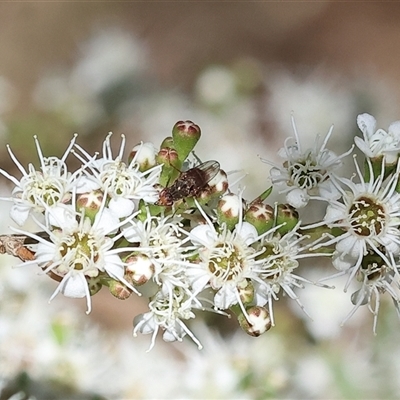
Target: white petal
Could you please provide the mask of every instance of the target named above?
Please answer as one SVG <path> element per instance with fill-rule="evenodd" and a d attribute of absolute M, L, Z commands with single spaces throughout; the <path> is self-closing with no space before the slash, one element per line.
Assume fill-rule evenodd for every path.
<path fill-rule="evenodd" d="M 134 243 L 141 242 L 142 238 L 143 237 L 139 234 L 143 231 L 143 223 L 140 221 L 130 221 L 130 222 L 122 227 L 123 234 L 126 239 L 127 240 L 132 243 Z"/>
<path fill-rule="evenodd" d="M 193 289 L 196 293 L 198 293 L 204 289 L 209 282 L 210 278 L 210 277 L 206 270 L 202 268 L 200 263 L 199 267 L 194 265 L 188 268 L 187 267 L 186 273 L 187 277 L 189 280 Z"/>
<path fill-rule="evenodd" d="M 334 184 L 329 180 L 319 183 L 318 187 L 319 191 L 319 195 L 325 199 L 331 200 L 334 199 L 334 200 L 338 199 L 341 195 L 341 194 Z"/>
<path fill-rule="evenodd" d="M 371 158 L 375 156 L 375 155 L 371 149 L 370 148 L 367 142 L 360 138 L 356 136 L 354 139 L 355 143 L 357 146 L 366 156 Z"/>
<path fill-rule="evenodd" d="M 166 342 L 173 342 L 177 340 L 177 336 L 179 335 L 175 334 L 175 335 L 167 330 L 166 330 L 163 335 L 163 340 Z"/>
<path fill-rule="evenodd" d="M 284 178 L 288 179 L 288 174 L 284 172 L 286 172 L 286 170 L 281 171 L 280 169 L 274 167 L 270 169 L 270 173 L 271 179 L 276 180 L 279 178 Z"/>
<path fill-rule="evenodd" d="M 394 231 L 393 234 L 388 233 L 384 235 L 380 238 L 380 242 L 385 246 L 386 250 L 389 254 L 398 255 L 400 252 L 400 245 L 393 239 L 396 239 L 398 235 L 398 230 L 396 229 L 391 229 L 391 231 Z"/>
<path fill-rule="evenodd" d="M 96 214 L 94 225 L 96 229 L 102 229 L 104 233 L 105 234 L 116 233 L 117 230 L 120 222 L 118 218 L 112 211 L 105 207 L 102 211 Z"/>
<path fill-rule="evenodd" d="M 231 285 L 227 284 L 221 288 L 216 294 L 214 298 L 214 303 L 216 307 L 223 310 L 227 309 L 232 305 L 237 303 L 236 292 L 236 288 Z"/>
<path fill-rule="evenodd" d="M 372 115 L 365 113 L 364 113 L 357 116 L 357 124 L 359 128 L 364 135 L 364 139 L 369 139 L 374 133 L 376 129 L 376 120 Z"/>
<path fill-rule="evenodd" d="M 67 297 L 76 298 L 82 298 L 86 296 L 87 290 L 87 283 L 82 273 L 73 273 L 66 277 L 65 281 L 62 282 L 62 286 L 60 292 Z"/>
<path fill-rule="evenodd" d="M 392 123 L 391 123 L 388 129 L 388 132 L 392 134 L 398 139 L 400 139 L 400 121 L 396 121 Z"/>
<path fill-rule="evenodd" d="M 100 184 L 95 180 L 86 176 L 80 176 L 77 180 L 76 188 L 76 192 L 79 194 L 85 193 L 89 193 L 100 188 Z"/>
<path fill-rule="evenodd" d="M 13 205 L 11 208 L 10 212 L 10 216 L 13 220 L 15 222 L 20 226 L 22 226 L 26 221 L 28 219 L 30 208 L 23 205 Z"/>
<path fill-rule="evenodd" d="M 77 225 L 76 217 L 75 213 L 72 208 L 72 206 L 63 205 L 59 205 L 46 210 L 46 214 L 50 225 L 63 228 L 64 229 L 74 229 Z"/>
<path fill-rule="evenodd" d="M 296 188 L 298 189 L 294 189 L 287 193 L 286 198 L 287 202 L 292 206 L 296 208 L 301 208 L 306 206 L 307 205 L 309 200 L 309 196 L 305 190 Z"/>
<path fill-rule="evenodd" d="M 344 271 L 348 270 L 355 265 L 357 260 L 352 257 L 348 256 L 349 255 L 345 256 L 335 251 L 332 257 L 332 263 L 335 268 L 340 271 Z"/>
<path fill-rule="evenodd" d="M 118 218 L 122 218 L 127 217 L 132 214 L 135 208 L 135 204 L 132 200 L 121 197 L 116 197 L 118 198 L 112 198 L 109 203 L 109 208 Z"/>
<path fill-rule="evenodd" d="M 122 261 L 118 255 L 110 255 L 105 257 L 105 265 L 104 269 L 110 276 L 119 280 L 123 279 L 124 273 L 124 267 Z"/>
<path fill-rule="evenodd" d="M 201 225 L 199 225 L 192 229 L 190 233 L 189 234 L 190 239 L 194 245 L 202 245 L 207 247 L 213 244 L 215 240 L 216 234 L 216 232 L 209 225 L 205 224 Z"/>
<path fill-rule="evenodd" d="M 240 231 L 238 231 L 238 233 L 243 240 L 245 241 L 246 245 L 250 245 L 250 244 L 254 243 L 258 235 L 256 228 L 251 224 L 247 222 L 243 222 L 240 227 Z M 239 226 L 239 225 L 240 224 L 236 225 L 236 230 L 238 230 Z"/>
<path fill-rule="evenodd" d="M 139 330 L 142 334 L 148 334 L 152 333 L 156 329 L 156 325 L 153 318 L 152 317 L 152 312 L 148 312 L 143 314 L 137 315 L 134 319 L 134 326 L 141 324 Z M 146 321 L 144 322 L 142 324 L 142 321 Z"/>
<path fill-rule="evenodd" d="M 55 253 L 56 247 L 54 243 L 50 242 L 39 242 L 36 248 L 35 260 L 40 264 L 42 263 L 46 264 L 50 261 L 51 261 L 55 259 L 57 255 Z"/>
<path fill-rule="evenodd" d="M 334 205 L 328 205 L 324 219 L 328 224 L 333 222 L 336 221 L 341 220 L 346 217 L 346 213 L 343 205 L 338 206 Z"/>
<path fill-rule="evenodd" d="M 346 255 L 347 254 L 351 257 L 357 259 L 362 251 L 363 251 L 362 241 L 358 239 L 355 235 L 350 235 L 337 242 L 336 249 L 339 253 Z"/>

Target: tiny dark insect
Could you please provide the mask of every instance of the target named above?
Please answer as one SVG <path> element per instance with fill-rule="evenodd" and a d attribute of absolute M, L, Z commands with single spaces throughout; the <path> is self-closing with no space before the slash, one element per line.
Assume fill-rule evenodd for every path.
<path fill-rule="evenodd" d="M 206 186 L 217 174 L 220 168 L 220 164 L 216 161 L 211 160 L 203 163 L 195 167 L 181 173 L 175 182 L 169 187 L 164 188 L 160 193 L 159 199 L 155 204 L 162 206 L 170 206 L 177 201 L 187 197 L 197 197 Z"/>

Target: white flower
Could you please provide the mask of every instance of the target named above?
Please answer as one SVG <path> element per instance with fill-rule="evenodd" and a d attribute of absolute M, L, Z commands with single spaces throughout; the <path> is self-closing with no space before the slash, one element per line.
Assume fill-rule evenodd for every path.
<path fill-rule="evenodd" d="M 139 255 L 146 256 L 149 262 L 154 268 L 153 280 L 161 287 L 161 291 L 166 295 L 170 295 L 175 287 L 187 287 L 187 281 L 185 273 L 186 267 L 191 264 L 187 261 L 186 262 L 184 253 L 191 249 L 184 246 L 189 239 L 180 237 L 182 236 L 179 226 L 181 218 L 177 216 L 171 216 L 163 217 L 151 216 L 149 212 L 147 217 L 143 222 L 139 220 L 134 220 L 130 221 L 122 227 L 122 231 L 125 238 L 130 242 L 136 244 L 132 249 Z"/>
<path fill-rule="evenodd" d="M 392 164 L 396 162 L 398 158 L 398 154 L 400 153 L 400 121 L 396 121 L 391 124 L 390 125 L 387 132 L 385 130 L 381 129 L 376 130 L 376 119 L 372 116 L 366 113 L 358 115 L 357 122 L 359 128 L 363 134 L 364 140 L 358 137 L 354 138 L 356 144 L 365 155 L 370 158 L 375 158 L 384 156 L 386 164 Z"/>
<path fill-rule="evenodd" d="M 144 334 L 153 333 L 150 347 L 148 351 L 152 349 L 155 343 L 156 336 L 160 328 L 164 331 L 163 337 L 164 341 L 170 342 L 178 340 L 180 342 L 187 333 L 197 345 L 200 350 L 202 346 L 198 340 L 184 323 L 182 320 L 186 320 L 196 318 L 192 310 L 194 301 L 192 297 L 187 295 L 186 291 L 182 288 L 176 287 L 171 295 L 165 296 L 160 290 L 149 303 L 150 311 L 135 318 L 133 335 L 136 336 L 138 331 Z M 201 307 L 199 302 L 195 308 Z"/>
<path fill-rule="evenodd" d="M 303 283 L 315 283 L 294 273 L 295 269 L 299 268 L 299 259 L 307 257 L 317 257 L 323 255 L 316 253 L 308 255 L 306 251 L 312 244 L 301 246 L 301 242 L 308 237 L 301 235 L 298 231 L 299 223 L 295 228 L 281 237 L 279 234 L 269 233 L 257 244 L 257 248 L 260 248 L 262 252 L 257 258 L 257 265 L 253 270 L 257 277 L 255 284 L 255 302 L 259 307 L 268 304 L 272 325 L 274 325 L 273 300 L 278 300 L 278 295 L 282 290 L 292 299 L 296 301 L 306 315 L 309 316 L 300 300 L 293 290 L 295 288 L 304 288 Z"/>
<path fill-rule="evenodd" d="M 200 207 L 198 206 L 207 224 L 197 226 L 188 234 L 192 242 L 197 248 L 193 253 L 198 255 L 198 261 L 188 266 L 187 273 L 195 294 L 210 286 L 216 293 L 214 297 L 214 305 L 219 309 L 224 310 L 238 304 L 247 320 L 251 325 L 251 320 L 245 309 L 245 305 L 252 304 L 263 306 L 268 303 L 272 326 L 274 323 L 272 301 L 278 299 L 277 295 L 281 288 L 305 310 L 303 306 L 293 290 L 294 287 L 302 288 L 302 282 L 313 283 L 293 273 L 299 264 L 298 259 L 311 255 L 302 253 L 309 246 L 300 246 L 300 242 L 305 238 L 297 232 L 299 224 L 290 232 L 282 237 L 276 232 L 280 226 L 271 229 L 259 236 L 254 226 L 243 220 L 242 209 L 239 213 L 239 222 L 232 231 L 228 230 L 225 224 L 216 228 Z M 314 254 L 311 256 L 319 256 L 322 254 Z M 249 297 L 249 293 L 254 295 Z"/>
<path fill-rule="evenodd" d="M 135 154 L 132 160 L 127 164 L 122 161 L 125 145 L 125 136 L 121 135 L 122 138 L 119 152 L 117 156 L 113 158 L 110 140 L 111 132 L 103 143 L 103 157 L 99 159 L 92 157 L 80 146 L 75 145 L 85 156 L 87 160 L 82 160 L 88 163 L 88 169 L 93 174 L 86 173 L 88 191 L 99 189 L 108 194 L 110 201 L 108 206 L 117 216 L 121 218 L 129 216 L 135 209 L 139 200 L 143 199 L 146 203 L 155 203 L 158 199 L 158 192 L 154 186 L 158 181 L 162 165 L 157 165 L 143 172 L 140 171 L 140 166 L 136 159 L 143 155 L 140 147 L 135 149 Z M 140 145 L 145 147 L 147 153 L 150 146 Z"/>
<path fill-rule="evenodd" d="M 13 197 L 1 199 L 14 202 L 10 212 L 10 216 L 18 225 L 22 226 L 26 221 L 31 211 L 40 213 L 67 202 L 71 199 L 73 191 L 78 191 L 81 184 L 80 177 L 81 169 L 72 174 L 68 170 L 65 161 L 73 146 L 76 139 L 76 134 L 70 143 L 60 160 L 58 157 L 44 157 L 41 150 L 39 142 L 35 135 L 34 138 L 38 153 L 40 162 L 40 171 L 36 170 L 32 164 L 28 164 L 28 171 L 21 165 L 12 152 L 9 146 L 7 146 L 10 156 L 23 175 L 20 181 L 3 170 L 0 169 L 0 173 L 13 182 L 16 186 L 12 192 Z"/>
<path fill-rule="evenodd" d="M 337 178 L 337 186 L 341 193 L 341 201 L 330 201 L 327 208 L 326 214 L 322 222 L 310 225 L 306 228 L 316 227 L 325 224 L 329 227 L 342 229 L 343 233 L 314 248 L 336 244 L 333 256 L 333 264 L 340 271 L 352 270 L 349 281 L 356 273 L 370 248 L 389 264 L 388 254 L 396 255 L 400 254 L 400 194 L 395 190 L 399 176 L 400 164 L 397 165 L 397 170 L 389 180 L 384 181 L 384 166 L 382 161 L 382 173 L 374 178 L 371 161 L 367 159 L 369 169 L 370 181 L 366 183 L 354 157 L 355 164 L 360 181 L 358 184 L 346 178 Z M 340 188 L 339 182 L 345 184 L 350 190 Z"/>
<path fill-rule="evenodd" d="M 285 147 L 280 150 L 278 154 L 284 159 L 283 167 L 275 165 L 264 159 L 261 160 L 273 166 L 270 172 L 272 183 L 284 187 L 279 193 L 285 193 L 287 202 L 294 207 L 299 208 L 306 206 L 312 196 L 320 196 L 330 199 L 335 199 L 341 196 L 338 191 L 332 183 L 330 178 L 335 170 L 342 165 L 342 158 L 349 154 L 352 150 L 339 156 L 326 148 L 327 143 L 333 131 L 333 125 L 330 129 L 322 143 L 320 141 L 320 135 L 316 137 L 314 148 L 303 151 L 300 142 L 294 119 L 292 116 L 292 124 L 295 137 L 286 138 Z"/>
<path fill-rule="evenodd" d="M 353 309 L 343 321 L 342 325 L 355 313 L 360 306 L 367 305 L 369 309 L 374 316 L 373 325 L 373 331 L 376 335 L 377 320 L 380 306 L 380 299 L 381 295 L 387 292 L 391 297 L 395 306 L 397 312 L 400 318 L 400 277 L 398 268 L 392 256 L 389 265 L 378 255 L 374 251 L 370 250 L 364 259 L 362 265 L 357 273 L 357 279 L 361 284 L 361 288 L 354 292 L 351 297 L 351 300 L 354 305 Z"/>
<path fill-rule="evenodd" d="M 50 299 L 51 300 L 60 292 L 68 297 L 78 298 L 87 297 L 87 314 L 91 311 L 90 291 L 89 286 L 97 283 L 96 278 L 108 277 L 121 282 L 137 293 L 136 289 L 124 279 L 124 264 L 118 255 L 119 249 L 112 250 L 114 243 L 120 236 L 112 236 L 122 224 L 110 211 L 104 207 L 97 213 L 93 224 L 84 214 L 76 215 L 72 209 L 64 209 L 64 214 L 59 213 L 53 217 L 57 222 L 58 227 L 39 225 L 49 236 L 49 241 L 35 234 L 18 230 L 16 231 L 34 239 L 38 242 L 35 248 L 35 259 L 22 265 L 36 264 L 47 274 L 60 282 Z M 70 217 L 75 214 L 75 219 Z"/>
<path fill-rule="evenodd" d="M 217 308 L 224 310 L 235 304 L 242 304 L 239 293 L 239 286 L 245 279 L 253 277 L 252 268 L 254 264 L 254 258 L 257 254 L 255 250 L 250 246 L 258 237 L 256 229 L 249 223 L 241 221 L 236 226 L 233 231 L 228 230 L 224 223 L 220 231 L 216 229 L 208 218 L 208 222 L 206 225 L 200 225 L 191 230 L 188 234 L 193 244 L 198 246 L 199 264 L 194 264 L 189 267 L 187 273 L 195 292 L 198 293 L 208 286 L 211 286 L 216 292 L 214 299 L 214 303 Z"/>

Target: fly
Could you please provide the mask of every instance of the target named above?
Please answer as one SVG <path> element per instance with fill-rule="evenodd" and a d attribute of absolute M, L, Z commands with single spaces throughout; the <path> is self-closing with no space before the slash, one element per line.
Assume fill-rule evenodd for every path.
<path fill-rule="evenodd" d="M 220 165 L 217 161 L 209 160 L 195 167 L 181 173 L 175 182 L 169 187 L 164 188 L 160 193 L 159 199 L 155 204 L 162 206 L 172 206 L 174 202 L 187 197 L 197 197 L 212 179 L 216 176 L 220 169 Z"/>

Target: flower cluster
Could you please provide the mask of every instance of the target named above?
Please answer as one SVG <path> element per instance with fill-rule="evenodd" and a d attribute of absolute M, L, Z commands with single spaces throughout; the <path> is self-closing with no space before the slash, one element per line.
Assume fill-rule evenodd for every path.
<path fill-rule="evenodd" d="M 286 146 L 287 159 L 279 170 L 281 176 L 288 177 L 275 182 L 287 184 L 286 197 L 289 203 L 296 202 L 298 208 L 311 199 L 327 203 L 325 217 L 320 221 L 302 228 L 311 235 L 319 236 L 322 240 L 310 247 L 310 252 L 321 248 L 331 253 L 333 266 L 340 272 L 334 275 L 349 275 L 344 290 L 346 291 L 353 280 L 362 286 L 352 294 L 351 299 L 354 307 L 343 323 L 362 305 L 367 305 L 374 316 L 373 329 L 375 333 L 381 295 L 387 292 L 391 297 L 400 316 L 400 283 L 399 279 L 400 249 L 400 188 L 399 184 L 400 162 L 398 161 L 400 133 L 400 121 L 392 123 L 387 132 L 382 129 L 376 130 L 376 119 L 367 113 L 358 116 L 357 123 L 365 139 L 355 137 L 355 143 L 365 156 L 364 172 L 353 155 L 356 174 L 350 179 L 338 175 L 335 171 L 343 156 L 336 157 L 324 147 L 331 133 L 330 131 L 323 145 L 319 148 L 317 139 L 314 150 L 299 151 L 298 136 L 296 131 L 295 152 Z M 272 181 L 278 175 L 275 171 L 272 175 Z M 345 155 L 352 153 L 353 148 Z"/>
<path fill-rule="evenodd" d="M 354 146 L 340 157 L 326 148 L 333 131 L 332 127 L 322 143 L 318 136 L 313 149 L 302 149 L 293 118 L 294 138 L 287 139 L 281 153 L 283 165 L 272 165 L 271 181 L 286 198 L 287 204 L 266 204 L 273 186 L 251 201 L 244 199 L 244 189 L 235 190 L 229 184 L 227 174 L 216 160 L 201 162 L 193 151 L 200 137 L 200 128 L 190 121 L 179 121 L 158 148 L 152 143 L 141 143 L 134 147 L 125 159 L 125 139 L 123 135 L 117 156 L 112 153 L 111 134 L 104 139 L 102 153 L 90 154 L 78 144 L 75 135 L 62 157 L 44 157 L 38 139 L 34 138 L 40 161 L 38 170 L 31 163 L 26 171 L 8 147 L 9 154 L 22 174 L 19 180 L 2 169 L 0 173 L 15 184 L 11 198 L 2 198 L 12 202 L 11 217 L 21 227 L 31 216 L 41 231 L 33 233 L 14 227 L 16 235 L 0 236 L 0 251 L 18 256 L 24 265 L 36 265 L 58 284 L 51 298 L 61 293 L 68 297 L 86 298 L 87 312 L 91 312 L 91 298 L 105 285 L 118 299 L 128 299 L 132 294 L 148 298 L 148 311 L 135 317 L 133 333 L 152 334 L 151 349 L 160 330 L 165 341 L 180 341 L 187 335 L 201 348 L 201 342 L 190 329 L 190 320 L 196 318 L 199 311 L 209 311 L 226 316 L 235 315 L 244 331 L 253 336 L 259 336 L 275 325 L 273 305 L 282 295 L 293 299 L 307 313 L 296 291 L 306 284 L 328 287 L 322 283 L 326 277 L 314 283 L 299 273 L 300 259 L 308 257 L 330 257 L 339 275 L 349 275 L 345 290 L 356 280 L 360 286 L 351 296 L 354 307 L 348 318 L 362 305 L 367 305 L 373 314 L 375 332 L 381 296 L 386 293 L 391 296 L 399 313 L 400 200 L 399 185 L 400 164 L 397 160 L 400 140 L 400 122 L 393 123 L 387 132 L 381 129 L 375 131 L 375 118 L 365 113 L 356 120 L 365 138 L 355 138 L 355 143 L 366 157 L 364 172 L 354 157 L 356 176 L 350 179 L 338 175 L 344 158 L 352 153 Z M 303 226 L 299 217 L 313 201 L 326 206 L 325 217 L 320 221 Z M 65 162 L 68 156 L 78 158 L 81 167 L 72 173 Z"/>

